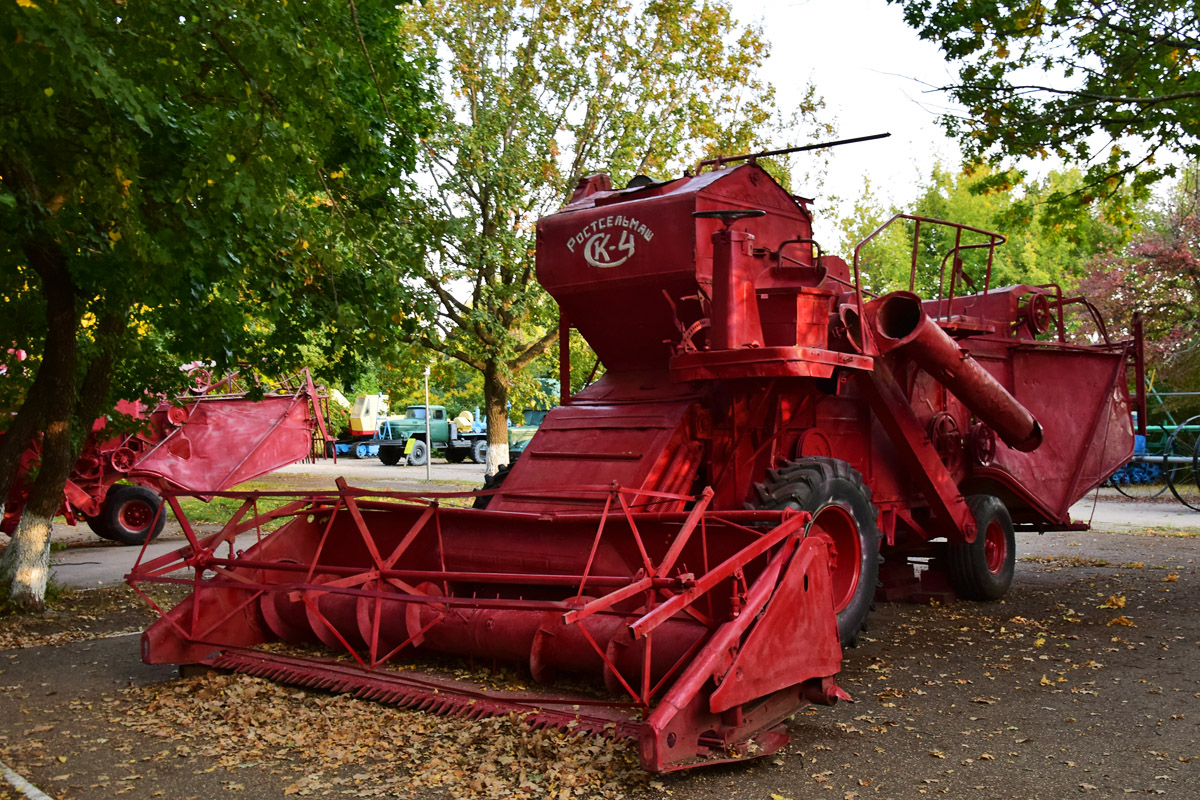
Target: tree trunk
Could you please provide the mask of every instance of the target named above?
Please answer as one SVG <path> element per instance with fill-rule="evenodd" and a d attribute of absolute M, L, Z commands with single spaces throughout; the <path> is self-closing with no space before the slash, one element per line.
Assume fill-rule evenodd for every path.
<path fill-rule="evenodd" d="M 42 472 L 38 476 L 11 541 L 0 559 L 0 596 L 6 596 L 6 604 L 24 610 L 40 610 L 46 606 L 46 586 L 50 573 L 50 532 L 53 528 L 54 516 L 62 502 L 62 487 L 53 487 L 54 480 L 46 468 L 61 463 L 62 459 L 50 459 L 47 452 L 42 454 Z M 71 436 L 67 433 L 67 449 L 71 448 Z M 67 473 L 71 472 L 71 461 L 67 461 Z M 49 444 L 50 436 L 48 431 L 45 439 Z M 52 427 L 63 427 L 58 421 Z"/>
<path fill-rule="evenodd" d="M 507 412 L 509 385 L 499 374 L 499 366 L 490 360 L 484 371 L 485 410 L 487 421 L 488 444 L 486 473 L 493 476 L 502 466 L 509 464 L 508 445 L 508 417 Z"/>
<path fill-rule="evenodd" d="M 41 390 L 45 385 L 44 381 L 39 385 L 43 373 L 40 368 L 38 374 L 25 399 L 12 422 L 0 439 L 0 518 L 3 517 L 8 498 L 16 483 L 21 457 L 42 425 L 46 403 L 45 392 Z"/>
<path fill-rule="evenodd" d="M 86 444 L 86 437 L 94 420 L 110 410 L 106 406 L 114 372 L 117 354 L 122 346 L 127 327 L 127 321 L 124 313 L 106 313 L 101 318 L 97 327 L 96 340 L 100 351 L 89 364 L 79 391 L 79 399 L 74 418 L 82 428 L 83 436 L 76 439 L 74 458 L 78 459 L 81 448 Z"/>
<path fill-rule="evenodd" d="M 21 457 L 29 446 L 32 440 L 44 423 L 44 415 L 49 399 L 50 372 L 39 369 L 22 404 L 9 426 L 0 438 L 0 517 L 3 517 L 6 502 L 16 482 Z"/>
<path fill-rule="evenodd" d="M 21 609 L 34 610 L 42 608 L 48 579 L 52 521 L 63 501 L 63 490 L 75 460 L 75 448 L 72 443 L 72 423 L 75 411 L 77 354 L 76 349 L 76 315 L 75 288 L 65 264 L 65 256 L 55 244 L 31 244 L 24 248 L 31 268 L 39 274 L 42 292 L 46 300 L 47 326 L 46 346 L 36 381 L 43 381 L 46 388 L 44 408 L 41 464 L 19 524 L 8 547 L 0 558 L 0 598 Z"/>
<path fill-rule="evenodd" d="M 0 597 L 6 596 L 7 604 L 29 612 L 43 609 L 49 574 L 49 560 L 53 519 L 63 500 L 63 487 L 74 461 L 70 456 L 70 424 L 57 419 L 45 431 L 42 466 L 11 542 L 0 557 Z"/>

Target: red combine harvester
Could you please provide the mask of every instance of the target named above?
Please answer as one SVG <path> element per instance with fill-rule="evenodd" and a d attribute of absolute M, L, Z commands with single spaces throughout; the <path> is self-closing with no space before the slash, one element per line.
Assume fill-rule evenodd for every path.
<path fill-rule="evenodd" d="M 210 493 L 230 488 L 312 455 L 319 442 L 331 440 L 327 433 L 321 395 L 306 370 L 256 400 L 250 399 L 235 374 L 213 384 L 206 369 L 193 369 L 193 392 L 172 402 L 162 401 L 152 411 L 142 402 L 119 401 L 116 411 L 147 423 L 138 433 L 115 436 L 106 433 L 107 419 L 96 420 L 91 438 L 86 444 L 66 484 L 64 502 L 60 512 L 71 525 L 82 519 L 100 537 L 128 545 L 141 544 L 159 535 L 166 519 L 161 492 Z M 0 531 L 11 535 L 17 528 L 30 487 L 19 479 L 4 507 Z M 40 461 L 40 443 L 36 440 L 21 458 L 22 476 Z"/>
<path fill-rule="evenodd" d="M 992 252 L 1004 237 L 960 225 L 910 217 L 894 220 L 923 244 L 935 228 L 943 241 L 936 297 L 924 301 L 908 290 L 874 298 L 865 291 L 857 265 L 821 253 L 812 238 L 810 211 L 753 162 L 660 183 L 641 180 L 614 191 L 605 175 L 582 181 L 567 207 L 541 220 L 537 230 L 537 277 L 606 365 L 606 376 L 551 411 L 517 463 L 477 496 L 475 509 L 447 507 L 442 499 L 348 489 L 301 497 L 269 514 L 253 516 L 250 503 L 221 533 L 134 568 L 129 582 L 173 581 L 194 585 L 194 593 L 143 634 L 143 657 L 150 663 L 203 664 L 409 706 L 471 715 L 522 713 L 530 723 L 636 738 L 645 769 L 663 771 L 771 753 L 788 740 L 781 723 L 807 703 L 834 704 L 842 653 L 863 628 L 874 598 L 954 591 L 967 598 L 992 599 L 1004 595 L 1014 572 L 1014 529 L 1076 529 L 1067 508 L 1128 459 L 1134 445 L 1125 367 L 1133 342 L 1069 341 L 1064 307 L 1089 304 L 1048 286 L 989 287 Z M 541 689 L 497 689 L 491 680 L 453 680 L 429 655 L 522 667 Z M 232 537 L 256 529 L 258 542 L 234 556 Z M 284 516 L 291 520 L 269 534 L 261 525 Z M 169 576 L 180 567 L 196 568 L 189 580 Z M 912 250 L 915 276 L 924 244 Z"/>

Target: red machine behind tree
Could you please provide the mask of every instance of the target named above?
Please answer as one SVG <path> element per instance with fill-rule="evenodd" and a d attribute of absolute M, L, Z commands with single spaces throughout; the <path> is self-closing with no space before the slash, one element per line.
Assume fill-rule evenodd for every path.
<path fill-rule="evenodd" d="M 61 513 L 72 526 L 81 519 L 100 537 L 124 544 L 138 545 L 159 535 L 167 518 L 160 493 L 167 489 L 184 492 L 207 493 L 227 489 L 324 450 L 313 443 L 328 441 L 321 395 L 304 369 L 295 380 L 267 392 L 261 399 L 251 400 L 234 375 L 212 384 L 205 369 L 194 370 L 196 384 L 192 392 L 173 403 L 163 400 L 152 411 L 142 402 L 119 401 L 116 411 L 144 424 L 137 433 L 114 436 L 108 433 L 109 419 L 99 419 L 67 482 Z M 19 477 L 4 507 L 0 531 L 11 535 L 17 529 L 28 490 L 26 482 Z M 37 440 L 22 456 L 21 475 L 36 467 L 41 457 Z"/>
<path fill-rule="evenodd" d="M 1050 286 L 989 287 L 991 253 L 1004 237 L 949 223 L 911 218 L 892 220 L 914 229 L 913 284 L 936 228 L 935 297 L 923 300 L 908 290 L 874 298 L 864 291 L 856 264 L 821 253 L 812 238 L 810 212 L 753 162 L 661 183 L 639 180 L 617 191 L 603 175 L 582 182 L 568 206 L 538 223 L 537 277 L 606 365 L 605 377 L 551 411 L 517 463 L 465 510 L 404 495 L 382 502 L 352 488 L 300 499 L 271 514 L 296 517 L 235 559 L 217 551 L 236 534 L 262 525 L 247 510 L 219 534 L 137 567 L 129 578 L 136 587 L 182 566 L 198 567 L 194 594 L 145 633 L 142 654 L 151 663 L 204 663 L 388 701 L 473 715 L 519 712 L 531 721 L 637 738 L 645 768 L 661 771 L 773 752 L 787 740 L 780 723 L 806 703 L 835 703 L 843 647 L 853 645 L 875 599 L 939 591 L 984 600 L 1002 597 L 1014 576 L 1014 529 L 1075 529 L 1067 508 L 1127 460 L 1134 444 L 1125 374 L 1133 343 L 1108 341 L 1101 324 L 1093 341 L 1069 341 L 1063 308 L 1087 303 Z M 591 676 L 609 695 L 508 691 L 390 667 L 424 652 L 521 665 L 547 688 L 560 676 Z M 258 645 L 279 641 L 331 648 L 340 661 Z"/>

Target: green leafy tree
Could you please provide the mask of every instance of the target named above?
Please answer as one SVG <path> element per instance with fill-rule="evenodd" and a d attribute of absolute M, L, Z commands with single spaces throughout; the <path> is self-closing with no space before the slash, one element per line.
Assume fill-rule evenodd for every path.
<path fill-rule="evenodd" d="M 993 287 L 1024 283 L 1037 285 L 1053 283 L 1069 287 L 1074 286 L 1086 271 L 1086 266 L 1096 253 L 1116 243 L 1120 234 L 1101 214 L 1079 205 L 1051 216 L 1037 213 L 1052 197 L 1076 191 L 1084 182 L 1084 176 L 1076 170 L 1050 173 L 1045 179 L 1017 185 L 1012 174 L 1004 175 L 981 164 L 954 174 L 939 167 L 933 170 L 929 184 L 913 206 L 915 214 L 964 224 L 1002 234 L 1008 240 L 995 251 L 991 267 Z M 981 249 L 965 258 L 967 272 L 980 285 L 987 266 L 986 250 Z M 952 231 L 942 228 L 933 233 L 935 252 L 943 253 L 952 246 Z"/>
<path fill-rule="evenodd" d="M 942 88 L 966 109 L 964 114 L 944 117 L 947 130 L 958 137 L 970 157 L 1044 158 L 1053 156 L 1087 165 L 1086 182 L 1053 196 L 1057 204 L 1069 198 L 1085 203 L 1114 194 L 1123 185 L 1139 192 L 1161 177 L 1174 174 L 1174 166 L 1155 157 L 1161 152 L 1200 156 L 1200 18 L 1195 3 L 1166 0 L 1015 0 L 1008 2 L 963 3 L 958 0 L 889 0 L 904 7 L 905 19 L 924 39 L 938 44 L 948 59 L 958 64 L 959 82 Z"/>
<path fill-rule="evenodd" d="M 402 337 L 460 361 L 482 374 L 490 444 L 503 443 L 510 390 L 528 377 L 526 368 L 549 349 L 557 337 L 554 305 L 534 280 L 534 227 L 538 217 L 560 206 L 581 177 L 600 170 L 611 173 L 617 185 L 639 173 L 657 178 L 674 177 L 706 154 L 744 152 L 771 121 L 772 90 L 755 76 L 768 51 L 759 30 L 737 25 L 728 6 L 718 0 L 652 0 L 620 5 L 600 0 L 433 0 L 413 9 L 407 34 L 443 57 L 441 71 L 446 107 L 424 150 L 426 168 L 435 180 L 427 229 L 440 246 L 422 276 L 424 304 L 403 320 Z M 810 93 L 796 113 L 809 124 L 818 104 Z M 489 471 L 506 462 L 504 446 L 489 449 Z"/>
<path fill-rule="evenodd" d="M 864 290 L 877 294 L 908 288 L 909 265 L 911 260 L 912 232 L 904 223 L 895 223 L 876 234 L 878 230 L 894 216 L 908 211 L 897 206 L 884 204 L 868 179 L 864 184 L 862 192 L 847 210 L 839 215 L 835 228 L 840 238 L 841 254 L 853 269 L 855 249 L 859 254 L 858 266 Z"/>
<path fill-rule="evenodd" d="M 955 173 L 937 164 L 914 202 L 902 209 L 882 207 L 868 186 L 851 213 L 839 223 L 850 250 L 896 213 L 949 221 L 1005 235 L 1007 241 L 993 251 L 990 284 L 995 287 L 1019 284 L 1058 284 L 1070 289 L 1087 273 L 1089 264 L 1098 252 L 1121 245 L 1125 228 L 1112 224 L 1098 211 L 1078 205 L 1052 216 L 1037 213 L 1053 196 L 1073 191 L 1086 180 L 1078 170 L 1050 173 L 1045 179 L 1015 185 L 1010 174 L 998 174 L 988 166 L 978 165 Z M 877 293 L 909 288 L 915 224 L 904 219 L 894 224 L 860 250 L 860 267 L 866 288 Z M 956 230 L 945 226 L 922 225 L 915 290 L 929 298 L 937 294 L 943 258 L 955 245 Z M 987 248 L 963 252 L 964 271 L 980 289 L 988 267 Z M 967 245 L 988 241 L 983 235 L 964 231 L 961 243 Z M 969 286 L 956 288 L 956 293 L 974 291 Z M 947 263 L 946 281 L 951 266 Z"/>
<path fill-rule="evenodd" d="M 366 324 L 384 325 L 403 286 L 400 273 L 420 250 L 401 223 L 410 213 L 403 178 L 412 169 L 426 114 L 425 66 L 406 53 L 396 6 L 325 0 L 286 3 L 183 0 L 168 4 L 20 0 L 0 5 L 0 284 L 0 342 L 37 353 L 10 399 L 19 403 L 0 444 L 0 502 L 10 494 L 20 453 L 33 441 L 40 442 L 41 460 L 20 525 L 0 564 L 0 592 L 17 605 L 40 606 L 46 584 L 50 521 L 62 500 L 63 485 L 92 422 L 120 396 L 137 396 L 142 390 L 171 391 L 183 379 L 177 365 L 199 358 L 225 369 L 246 358 L 268 375 L 296 367 L 314 350 L 327 351 L 329 370 L 353 371 L 359 365 L 357 334 Z"/>

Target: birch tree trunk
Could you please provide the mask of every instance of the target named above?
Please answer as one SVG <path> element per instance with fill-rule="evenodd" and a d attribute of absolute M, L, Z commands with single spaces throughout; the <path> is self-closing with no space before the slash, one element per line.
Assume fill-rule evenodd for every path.
<path fill-rule="evenodd" d="M 497 366 L 489 363 L 484 372 L 485 404 L 488 444 L 486 474 L 493 475 L 502 467 L 509 464 L 508 441 L 508 419 L 507 410 L 509 385 L 499 376 Z"/>
<path fill-rule="evenodd" d="M 30 243 L 23 247 L 31 268 L 38 274 L 46 301 L 47 333 L 44 357 L 35 381 L 46 387 L 41 415 L 42 424 L 41 462 L 20 522 L 0 561 L 0 596 L 10 604 L 26 610 L 37 610 L 43 607 L 48 579 L 52 521 L 63 501 L 63 490 L 75 460 L 71 421 L 75 410 L 77 357 L 76 340 L 77 322 L 75 288 L 60 248 L 52 243 Z"/>

